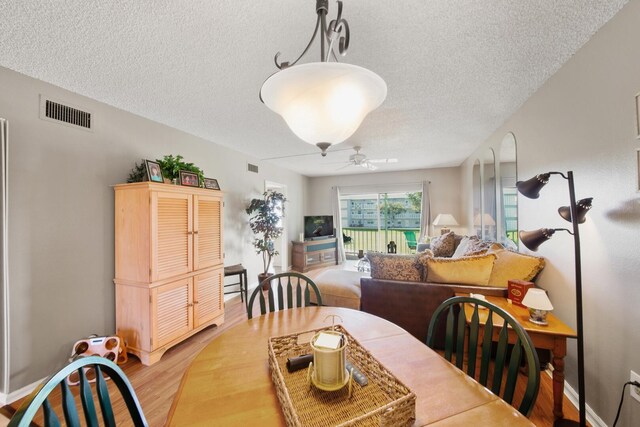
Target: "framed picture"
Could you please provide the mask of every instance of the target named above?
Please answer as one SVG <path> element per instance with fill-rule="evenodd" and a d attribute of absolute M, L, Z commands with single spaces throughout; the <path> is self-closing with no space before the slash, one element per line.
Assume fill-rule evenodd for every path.
<path fill-rule="evenodd" d="M 152 182 L 156 182 L 163 183 L 164 181 L 159 163 L 149 160 L 145 160 L 148 179 Z"/>
<path fill-rule="evenodd" d="M 195 187 L 199 187 L 199 182 L 198 175 L 195 173 L 187 171 L 181 170 L 179 171 L 180 183 L 180 184 L 184 186 Z"/>
<path fill-rule="evenodd" d="M 208 178 L 204 178 L 204 187 L 208 189 L 219 190 L 220 190 L 220 187 L 217 180 L 215 179 Z"/>
<path fill-rule="evenodd" d="M 636 138 L 640 140 L 640 93 L 639 93 L 635 95 L 635 100 L 636 120 Z"/>

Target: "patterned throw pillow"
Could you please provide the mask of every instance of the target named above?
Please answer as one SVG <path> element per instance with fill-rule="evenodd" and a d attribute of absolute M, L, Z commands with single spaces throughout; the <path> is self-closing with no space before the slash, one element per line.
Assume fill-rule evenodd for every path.
<path fill-rule="evenodd" d="M 417 254 L 417 262 L 421 270 L 421 281 L 426 283 L 427 279 L 427 275 L 428 267 L 427 260 L 434 257 L 433 252 L 429 249 L 424 251 Z"/>
<path fill-rule="evenodd" d="M 465 256 L 467 249 L 468 246 L 471 238 L 468 236 L 463 236 L 463 237 L 460 242 L 457 246 L 453 255 L 452 254 L 452 258 L 458 258 L 464 256 Z"/>
<path fill-rule="evenodd" d="M 430 246 L 433 253 L 435 257 L 450 257 L 454 254 L 455 250 L 456 237 L 454 232 L 452 231 L 443 235 L 435 237 L 431 241 Z"/>
<path fill-rule="evenodd" d="M 476 256 L 455 258 L 435 258 L 427 259 L 427 281 L 434 283 L 447 283 L 471 285 L 483 286 L 487 286 L 496 260 L 496 255 L 489 252 L 488 254 Z"/>
<path fill-rule="evenodd" d="M 468 256 L 474 253 L 485 250 L 489 249 L 495 242 L 481 239 L 476 236 L 471 236 L 465 249 L 463 256 Z"/>
<path fill-rule="evenodd" d="M 538 273 L 544 268 L 545 262 L 544 258 L 537 257 L 503 249 L 495 249 L 490 251 L 497 256 L 495 264 L 489 280 L 490 285 L 495 286 L 504 287 L 508 287 L 508 280 L 513 279 L 528 281 L 533 280 Z"/>
<path fill-rule="evenodd" d="M 411 281 L 417 282 L 421 281 L 422 275 L 422 268 L 417 261 L 417 255 L 406 255 L 388 254 L 373 252 L 368 252 L 366 255 L 370 263 L 371 269 L 371 275 L 372 279 Z"/>

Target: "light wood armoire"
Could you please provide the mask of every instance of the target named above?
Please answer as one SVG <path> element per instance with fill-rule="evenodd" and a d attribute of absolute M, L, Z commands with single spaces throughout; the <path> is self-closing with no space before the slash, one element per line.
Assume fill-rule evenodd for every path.
<path fill-rule="evenodd" d="M 128 352 L 138 356 L 144 365 L 150 365 L 158 361 L 166 350 L 206 327 L 214 324 L 219 325 L 224 321 L 222 208 L 224 200 L 220 191 L 167 184 L 143 182 L 115 186 L 115 251 L 116 331 L 126 342 Z"/>

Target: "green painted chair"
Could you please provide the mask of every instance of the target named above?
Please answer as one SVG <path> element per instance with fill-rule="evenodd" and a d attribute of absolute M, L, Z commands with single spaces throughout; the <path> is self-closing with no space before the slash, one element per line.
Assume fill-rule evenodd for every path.
<path fill-rule="evenodd" d="M 119 391 L 125 403 L 135 427 L 148 425 L 132 386 L 124 373 L 116 364 L 105 358 L 97 356 L 90 356 L 75 360 L 47 379 L 28 396 L 11 419 L 8 426 L 13 427 L 28 427 L 36 414 L 42 408 L 45 427 L 56 427 L 62 425 L 49 400 L 49 394 L 59 386 L 61 394 L 63 418 L 67 426 L 74 427 L 81 425 L 74 394 L 67 383 L 66 378 L 72 374 L 77 375 L 79 380 L 79 396 L 84 414 L 84 425 L 91 427 L 99 425 L 97 413 L 91 386 L 87 376 L 87 370 L 91 369 L 95 375 L 95 383 L 96 395 L 99 402 L 104 426 L 114 427 L 116 423 L 108 388 L 103 373 L 108 375 Z"/>
<path fill-rule="evenodd" d="M 516 383 L 523 355 L 526 361 L 527 383 L 524 395 L 517 408 L 519 412 L 526 416 L 530 414 L 538 394 L 540 382 L 540 363 L 532 341 L 528 334 L 515 318 L 493 304 L 470 297 L 452 297 L 442 303 L 435 311 L 430 322 L 426 342 L 429 347 L 434 348 L 438 321 L 446 316 L 445 357 L 451 364 L 454 352 L 456 360 L 455 364 L 460 370 L 464 369 L 465 346 L 467 350 L 467 369 L 466 374 L 473 378 L 512 405 Z M 481 337 L 479 306 L 486 308 L 487 318 L 484 328 L 484 332 Z M 466 302 L 474 305 L 471 321 L 467 324 L 463 307 Z M 480 367 L 480 374 L 476 376 L 478 343 L 481 342 Z M 503 326 L 494 326 L 495 314 L 504 320 Z M 497 347 L 494 358 L 492 354 L 493 341 L 492 337 L 497 338 Z M 494 367 L 490 388 L 488 384 L 490 367 Z M 505 369 L 507 374 L 503 391 L 501 391 Z M 510 340 L 513 347 L 509 348 Z"/>
<path fill-rule="evenodd" d="M 408 247 L 409 247 L 410 251 L 415 251 L 417 246 L 417 241 L 416 236 L 414 231 L 406 231 L 402 232 L 404 233 Z"/>
<path fill-rule="evenodd" d="M 285 272 L 270 276 L 261 282 L 253 292 L 247 306 L 248 319 L 252 319 L 253 305 L 256 298 L 259 300 L 261 315 L 266 314 L 268 305 L 269 312 L 280 310 L 293 308 L 294 301 L 296 308 L 310 305 L 310 291 L 315 292 L 316 301 L 318 306 L 322 306 L 322 301 L 321 294 L 316 284 L 308 277 L 302 274 L 294 272 Z M 270 284 L 268 291 L 262 290 L 263 284 Z M 268 294 L 265 300 L 265 292 Z"/>

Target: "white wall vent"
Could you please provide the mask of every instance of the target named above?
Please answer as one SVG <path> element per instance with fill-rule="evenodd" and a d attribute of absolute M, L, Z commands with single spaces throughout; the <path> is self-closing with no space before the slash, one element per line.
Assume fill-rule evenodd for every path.
<path fill-rule="evenodd" d="M 63 124 L 90 131 L 92 130 L 92 113 L 87 111 L 52 99 L 43 95 L 40 95 L 40 117 L 41 119 Z"/>
<path fill-rule="evenodd" d="M 258 173 L 259 171 L 259 169 L 257 165 L 252 164 L 248 163 L 247 165 L 247 169 L 249 172 Z"/>

